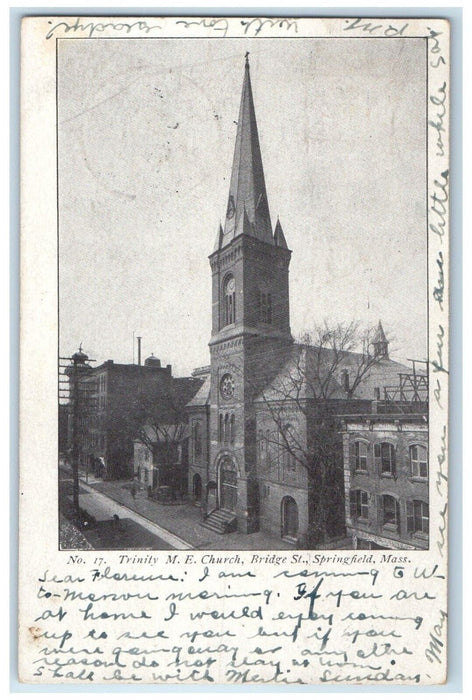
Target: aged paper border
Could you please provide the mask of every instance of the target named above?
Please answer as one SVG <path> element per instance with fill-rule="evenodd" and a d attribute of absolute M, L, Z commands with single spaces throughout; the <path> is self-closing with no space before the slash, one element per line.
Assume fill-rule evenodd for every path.
<path fill-rule="evenodd" d="M 51 373 L 49 375 L 51 379 L 52 378 L 51 365 L 50 358 L 48 359 L 46 350 L 44 352 L 42 347 L 39 347 L 39 352 L 41 356 L 41 361 L 45 361 L 45 367 L 48 367 L 48 371 Z M 26 332 L 26 340 L 24 339 L 22 340 L 22 344 L 23 348 L 33 347 L 32 346 L 32 344 L 28 346 L 28 338 L 31 337 L 33 340 L 34 332 L 33 332 L 31 336 L 28 335 L 28 332 L 32 333 L 31 328 L 29 330 L 27 327 Z M 29 370 L 27 368 L 25 371 L 25 366 L 27 367 L 28 362 L 27 358 L 26 361 L 24 361 L 22 366 L 23 370 L 23 374 Z M 46 159 L 48 155 L 48 154 L 44 152 L 40 155 L 44 155 Z M 23 294 L 28 294 L 28 291 L 23 290 Z M 433 264 L 431 272 L 435 271 L 434 270 L 434 266 Z M 27 152 L 28 148 L 28 146 L 23 150 Z M 36 250 L 37 254 L 40 254 L 40 250 Z M 23 404 L 23 410 L 25 410 L 25 404 Z M 447 356 L 446 355 L 444 351 L 443 357 Z M 26 287 L 28 283 L 26 279 Z M 55 367 L 54 369 L 54 376 L 55 374 Z M 22 226 L 25 226 L 24 222 Z M 182 685 L 178 687 L 182 688 Z M 23 329 L 25 328 L 24 324 Z M 29 252 L 31 253 L 31 249 Z M 34 280 L 37 281 L 39 280 Z M 28 325 L 27 323 L 26 326 Z M 24 426 L 24 421 L 23 424 Z"/>

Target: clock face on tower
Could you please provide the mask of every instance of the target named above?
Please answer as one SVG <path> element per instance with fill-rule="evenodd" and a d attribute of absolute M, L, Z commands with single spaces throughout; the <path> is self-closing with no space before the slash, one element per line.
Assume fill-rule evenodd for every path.
<path fill-rule="evenodd" d="M 234 394 L 234 381 L 231 374 L 227 373 L 223 375 L 223 376 L 220 382 L 220 392 L 222 397 L 227 400 L 232 398 Z"/>

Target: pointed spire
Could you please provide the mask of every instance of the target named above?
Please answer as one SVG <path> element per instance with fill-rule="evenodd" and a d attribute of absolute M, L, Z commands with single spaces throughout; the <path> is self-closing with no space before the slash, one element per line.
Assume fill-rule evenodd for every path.
<path fill-rule="evenodd" d="M 378 325 L 375 336 L 373 342 L 376 343 L 381 342 L 385 343 L 388 342 L 383 329 L 382 324 L 380 318 L 378 324 Z"/>
<path fill-rule="evenodd" d="M 277 221 L 274 233 L 274 244 L 278 247 L 289 249 L 280 223 L 279 217 L 277 217 Z"/>
<path fill-rule="evenodd" d="M 385 335 L 382 325 L 381 321 L 379 320 L 378 326 L 372 342 L 374 348 L 374 352 L 375 356 L 387 359 L 389 358 L 388 347 L 389 343 Z"/>
<path fill-rule="evenodd" d="M 216 251 L 220 249 L 222 245 L 223 237 L 223 231 L 222 227 L 221 222 L 220 222 L 215 242 L 214 249 L 212 250 Z"/>
<path fill-rule="evenodd" d="M 233 238 L 241 232 L 240 227 L 244 224 L 244 233 L 247 229 L 244 220 L 246 216 L 251 226 L 252 235 L 257 238 L 268 243 L 273 244 L 272 230 L 265 183 L 251 84 L 248 53 L 245 55 L 245 69 L 241 100 L 228 201 L 224 227 L 223 246 L 230 242 Z"/>
<path fill-rule="evenodd" d="M 236 222 L 235 229 L 235 237 L 243 234 L 251 236 L 255 235 L 254 234 L 254 228 L 249 219 L 248 213 L 245 205 L 244 204 L 242 214 L 238 218 Z"/>

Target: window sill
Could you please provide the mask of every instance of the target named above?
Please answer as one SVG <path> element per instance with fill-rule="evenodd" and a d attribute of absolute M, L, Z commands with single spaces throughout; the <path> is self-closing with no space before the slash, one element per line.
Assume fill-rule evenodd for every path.
<path fill-rule="evenodd" d="M 380 475 L 382 478 L 393 479 L 396 477 L 391 473 L 389 472 L 381 472 Z"/>
<path fill-rule="evenodd" d="M 411 533 L 414 538 L 426 541 L 430 540 L 429 539 L 429 534 L 421 531 L 416 531 L 412 533 Z"/>
<path fill-rule="evenodd" d="M 387 523 L 383 525 L 382 529 L 385 531 L 396 533 L 398 534 L 398 526 L 392 523 Z"/>
<path fill-rule="evenodd" d="M 369 474 L 368 470 L 364 469 L 354 469 L 354 474 L 367 475 Z"/>
<path fill-rule="evenodd" d="M 416 483 L 422 483 L 427 484 L 428 482 L 428 477 L 410 476 L 409 479 L 409 481 Z"/>

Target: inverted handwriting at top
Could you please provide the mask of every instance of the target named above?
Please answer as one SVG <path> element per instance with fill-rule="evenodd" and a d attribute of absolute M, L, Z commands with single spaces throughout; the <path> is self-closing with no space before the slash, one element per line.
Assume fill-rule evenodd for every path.
<path fill-rule="evenodd" d="M 347 18 L 345 21 L 348 25 L 343 28 L 343 31 L 358 30 L 362 30 L 362 31 L 372 35 L 379 35 L 389 37 L 396 37 L 404 35 L 404 33 L 409 25 L 410 24 L 406 23 L 400 27 L 399 26 L 395 26 L 390 23 L 386 26 L 384 23 L 374 24 L 372 22 L 366 21 L 361 18 L 357 18 L 353 20 Z"/>
<path fill-rule="evenodd" d="M 218 32 L 222 32 L 222 36 L 226 36 L 229 26 L 228 20 L 225 18 L 205 18 L 198 20 L 177 20 L 175 24 L 181 24 L 187 29 L 192 26 L 201 26 L 204 28 L 208 28 Z"/>
<path fill-rule="evenodd" d="M 285 18 L 254 18 L 250 20 L 242 20 L 241 25 L 245 27 L 244 32 L 246 36 L 252 28 L 256 37 L 263 29 L 267 27 L 270 29 L 276 27 L 281 29 L 284 28 L 288 30 L 293 29 L 295 33 L 298 33 L 298 25 L 296 20 Z"/>
<path fill-rule="evenodd" d="M 94 34 L 102 33 L 106 30 L 111 30 L 128 34 L 134 30 L 147 34 L 154 29 L 161 29 L 161 25 L 155 25 L 149 26 L 146 20 L 139 20 L 133 23 L 119 22 L 116 23 L 110 22 L 105 23 L 101 22 L 89 22 L 86 24 L 81 23 L 81 18 L 79 17 L 72 23 L 64 21 L 59 22 L 52 27 L 46 35 L 46 39 L 52 38 L 55 34 L 56 30 L 62 28 L 64 33 L 73 32 L 84 32 L 88 38 L 92 38 Z M 54 23 L 49 19 L 48 24 L 52 25 Z"/>

